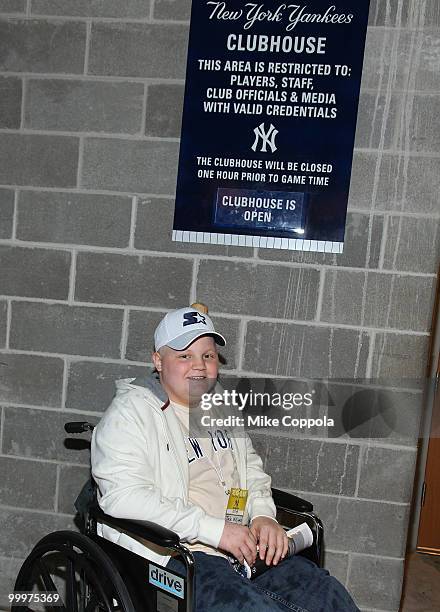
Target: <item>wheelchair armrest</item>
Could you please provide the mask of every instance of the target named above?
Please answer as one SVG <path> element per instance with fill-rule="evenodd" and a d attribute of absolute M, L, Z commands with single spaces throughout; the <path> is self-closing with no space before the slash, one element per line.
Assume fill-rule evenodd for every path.
<path fill-rule="evenodd" d="M 126 519 L 116 518 L 106 514 L 99 508 L 93 509 L 93 516 L 98 522 L 102 522 L 112 527 L 122 530 L 127 533 L 144 539 L 161 547 L 172 548 L 180 544 L 179 536 L 174 532 L 155 523 L 148 521 L 135 521 Z"/>
<path fill-rule="evenodd" d="M 313 504 L 310 502 L 294 495 L 277 489 L 272 488 L 272 495 L 275 505 L 279 507 L 300 512 L 313 512 Z"/>

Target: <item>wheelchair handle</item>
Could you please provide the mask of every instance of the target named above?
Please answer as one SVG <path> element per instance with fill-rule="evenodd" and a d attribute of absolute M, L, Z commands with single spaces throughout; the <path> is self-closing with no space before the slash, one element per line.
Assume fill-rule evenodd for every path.
<path fill-rule="evenodd" d="M 64 428 L 67 433 L 72 434 L 82 433 L 86 431 L 93 431 L 95 425 L 87 422 L 69 422 L 64 424 Z"/>

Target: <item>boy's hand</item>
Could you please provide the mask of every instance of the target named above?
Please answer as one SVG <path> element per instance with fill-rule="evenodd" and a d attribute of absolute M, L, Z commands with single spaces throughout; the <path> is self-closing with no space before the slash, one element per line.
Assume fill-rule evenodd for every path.
<path fill-rule="evenodd" d="M 288 547 L 288 539 L 284 530 L 277 522 L 267 517 L 257 517 L 251 522 L 250 531 L 258 541 L 259 549 L 259 556 L 261 560 L 265 560 L 266 565 L 277 565 L 280 559 L 284 558 L 287 553 Z"/>
<path fill-rule="evenodd" d="M 257 542 L 255 537 L 251 532 L 249 528 L 245 526 L 229 523 L 226 522 L 219 544 L 219 548 L 231 553 L 242 565 L 245 558 L 250 567 L 255 564 L 257 552 Z"/>

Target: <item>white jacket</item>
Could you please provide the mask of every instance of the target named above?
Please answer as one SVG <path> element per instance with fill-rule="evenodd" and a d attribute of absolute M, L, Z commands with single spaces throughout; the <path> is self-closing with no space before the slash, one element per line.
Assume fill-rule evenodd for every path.
<path fill-rule="evenodd" d="M 98 486 L 98 502 L 105 513 L 118 518 L 153 521 L 177 533 L 181 540 L 190 542 L 199 541 L 217 548 L 225 525 L 224 520 L 207 515 L 204 510 L 188 501 L 189 475 L 187 454 L 180 424 L 172 409 L 161 410 L 167 399 L 160 384 L 153 377 L 143 380 L 127 379 L 118 381 L 116 396 L 93 432 L 91 451 L 92 475 Z M 271 478 L 263 471 L 261 458 L 254 451 L 250 438 L 246 435 L 242 437 L 231 438 L 240 480 L 240 487 L 249 490 L 246 512 L 249 521 L 258 516 L 276 517 L 276 509 L 271 496 Z M 105 525 L 100 525 L 99 532 L 102 536 L 158 564 L 165 565 L 170 558 L 166 550 L 136 539 Z"/>

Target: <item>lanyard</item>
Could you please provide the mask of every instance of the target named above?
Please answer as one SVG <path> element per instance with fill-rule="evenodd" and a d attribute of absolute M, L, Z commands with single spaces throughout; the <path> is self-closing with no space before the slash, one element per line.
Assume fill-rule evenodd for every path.
<path fill-rule="evenodd" d="M 210 465 L 214 470 L 220 484 L 225 492 L 226 496 L 230 496 L 230 488 L 227 487 L 218 453 L 214 451 L 217 461 L 217 465 L 213 462 L 211 458 L 205 453 L 205 457 Z M 187 456 L 189 456 L 189 452 L 187 444 L 187 440 L 189 437 L 188 433 L 185 431 L 183 425 L 179 422 L 181 428 L 184 440 L 185 447 L 187 452 Z M 234 469 L 237 471 L 236 463 L 235 459 L 235 455 L 232 448 L 232 443 L 229 449 L 231 451 L 234 465 Z M 213 437 L 210 431 L 211 443 L 213 446 Z"/>
<path fill-rule="evenodd" d="M 217 478 L 225 493 L 228 497 L 230 494 L 230 488 L 227 487 L 222 468 L 219 455 L 215 449 L 214 441 L 212 432 L 209 431 L 211 442 L 216 458 L 217 466 L 212 460 L 208 454 L 204 455 L 210 465 L 215 471 Z M 179 424 L 183 439 L 187 454 L 189 458 L 189 452 L 187 444 L 187 439 L 189 439 L 189 429 L 179 416 L 181 412 L 180 410 L 176 417 Z M 229 443 L 229 449 L 232 455 L 234 469 L 233 473 L 236 472 L 238 477 L 238 470 L 236 460 L 231 438 L 225 430 L 226 437 Z M 176 410 L 179 410 L 178 406 Z"/>
<path fill-rule="evenodd" d="M 218 479 L 226 495 L 229 496 L 230 492 L 230 488 L 227 488 L 221 465 L 220 459 L 217 453 L 215 453 L 217 458 L 218 468 L 217 467 L 208 455 L 206 455 L 206 458 L 212 467 L 215 471 Z"/>

